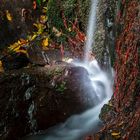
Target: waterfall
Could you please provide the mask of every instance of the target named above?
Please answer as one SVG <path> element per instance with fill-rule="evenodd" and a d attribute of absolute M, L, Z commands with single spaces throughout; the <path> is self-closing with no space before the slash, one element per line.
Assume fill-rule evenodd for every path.
<path fill-rule="evenodd" d="M 85 49 L 85 54 L 84 59 L 87 64 L 88 60 L 89 54 L 92 50 L 92 45 L 94 45 L 94 35 L 96 27 L 96 12 L 98 1 L 99 0 L 91 0 L 91 5 L 89 17 L 88 23 L 86 36 L 87 36 L 86 42 L 85 45 L 86 46 Z"/>
<path fill-rule="evenodd" d="M 46 133 L 26 139 L 27 140 L 83 140 L 84 137 L 89 134 L 97 132 L 98 129 L 99 131 L 99 127 L 101 124 L 101 120 L 100 122 L 99 116 L 101 109 L 103 106 L 103 105 L 107 103 L 111 97 L 113 92 L 112 91 L 112 79 L 108 77 L 108 75 L 107 73 L 102 71 L 98 65 L 97 61 L 95 60 L 93 60 L 93 61 L 89 63 L 89 65 L 84 64 L 86 63 L 73 63 L 77 66 L 80 66 L 85 68 L 88 72 L 89 73 L 89 77 L 91 80 L 92 84 L 92 88 L 93 88 L 95 92 L 90 95 L 87 96 L 92 97 L 94 97 L 93 102 L 95 102 L 95 106 L 80 114 L 71 116 L 71 117 L 66 120 L 66 122 L 51 128 Z M 85 83 L 86 83 L 86 81 L 82 81 Z"/>
<path fill-rule="evenodd" d="M 96 91 L 93 93 L 88 93 L 91 94 L 87 96 L 92 97 L 94 97 L 93 101 L 95 104 L 95 106 L 88 110 L 82 113 L 83 114 L 74 115 L 67 119 L 65 123 L 59 125 L 49 130 L 48 133 L 41 136 L 30 139 L 28 140 L 83 140 L 84 136 L 92 132 L 96 132 L 101 122 L 99 118 L 100 111 L 104 104 L 106 104 L 110 99 L 112 95 L 113 91 L 112 92 L 113 82 L 113 74 L 111 73 L 107 73 L 101 70 L 96 59 L 89 61 L 88 57 L 94 43 L 94 34 L 96 26 L 96 11 L 98 0 L 91 0 L 92 4 L 91 5 L 91 10 L 90 12 L 88 25 L 87 32 L 87 36 L 85 52 L 84 62 L 76 62 L 72 63 L 76 66 L 80 66 L 83 67 L 88 71 L 90 80 L 91 80 L 92 84 L 93 91 Z M 85 83 L 88 81 L 82 81 Z"/>

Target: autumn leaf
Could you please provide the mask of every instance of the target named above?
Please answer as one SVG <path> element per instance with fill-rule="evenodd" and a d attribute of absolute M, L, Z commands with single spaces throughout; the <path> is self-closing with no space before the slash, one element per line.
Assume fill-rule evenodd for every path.
<path fill-rule="evenodd" d="M 15 52 L 17 53 L 23 53 L 27 55 L 28 57 L 28 54 L 26 50 L 24 50 L 20 49 Z"/>
<path fill-rule="evenodd" d="M 12 17 L 10 12 L 7 10 L 6 11 L 6 17 L 8 21 L 12 21 Z"/>
<path fill-rule="evenodd" d="M 43 38 L 42 45 L 43 49 L 46 49 L 44 50 L 48 49 L 49 42 L 48 44 L 49 40 L 50 39 L 46 38 L 44 40 Z"/>
<path fill-rule="evenodd" d="M 47 12 L 47 7 L 43 7 L 42 12 L 42 13 L 46 14 Z"/>
<path fill-rule="evenodd" d="M 47 16 L 43 15 L 41 15 L 40 18 L 40 23 L 44 23 L 43 24 L 47 21 Z"/>
<path fill-rule="evenodd" d="M 19 43 L 17 42 L 13 43 L 15 44 L 9 45 L 11 46 L 7 48 L 11 51 L 14 51 L 18 46 L 19 48 Z"/>
<path fill-rule="evenodd" d="M 79 31 L 78 30 L 76 37 L 76 38 L 82 42 L 86 41 L 85 40 L 85 34 Z"/>
<path fill-rule="evenodd" d="M 33 24 L 38 30 L 39 31 L 35 32 L 35 34 L 40 35 L 46 27 L 46 26 L 40 23 L 35 23 Z"/>
<path fill-rule="evenodd" d="M 112 136 L 116 136 L 120 135 L 120 132 L 116 133 L 118 132 L 112 132 L 111 134 Z"/>
<path fill-rule="evenodd" d="M 21 38 L 20 40 L 19 38 L 20 44 L 24 45 L 28 43 L 28 40 L 25 40 Z"/>
<path fill-rule="evenodd" d="M 28 38 L 31 42 L 33 40 L 37 37 L 37 34 L 32 35 L 34 36 L 29 35 L 31 36 L 28 36 Z"/>
<path fill-rule="evenodd" d="M 61 33 L 57 28 L 53 27 L 52 31 L 54 32 L 57 37 L 60 37 L 62 35 L 62 31 Z"/>
<path fill-rule="evenodd" d="M 71 27 L 69 27 L 68 30 L 70 33 L 72 31 Z"/>
<path fill-rule="evenodd" d="M 112 132 L 111 134 L 115 139 L 119 139 L 120 137 L 120 132 Z"/>
<path fill-rule="evenodd" d="M 11 47 L 8 47 L 10 53 L 23 53 L 27 55 L 28 55 L 26 49 L 22 47 L 28 44 L 28 40 L 21 39 L 19 40 L 18 41 L 11 45 L 9 46 Z"/>
<path fill-rule="evenodd" d="M 37 7 L 36 1 L 34 0 L 33 3 L 33 9 L 35 10 Z"/>
<path fill-rule="evenodd" d="M 0 61 L 0 72 L 3 72 L 4 70 L 2 65 L 2 61 Z"/>

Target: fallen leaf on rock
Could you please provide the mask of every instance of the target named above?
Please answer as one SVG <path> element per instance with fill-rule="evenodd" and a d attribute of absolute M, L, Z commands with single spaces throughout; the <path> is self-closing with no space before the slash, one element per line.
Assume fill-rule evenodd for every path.
<path fill-rule="evenodd" d="M 46 39 L 43 39 L 42 43 L 42 47 L 45 49 L 48 49 L 49 42 L 48 44 L 49 39 L 48 38 L 44 38 Z"/>
<path fill-rule="evenodd" d="M 120 137 L 120 132 L 112 132 L 111 134 L 115 139 L 119 139 Z"/>
<path fill-rule="evenodd" d="M 6 16 L 8 21 L 12 21 L 12 17 L 10 12 L 7 10 L 6 11 Z"/>
<path fill-rule="evenodd" d="M 2 65 L 2 61 L 0 61 L 0 72 L 3 72 L 4 70 Z"/>

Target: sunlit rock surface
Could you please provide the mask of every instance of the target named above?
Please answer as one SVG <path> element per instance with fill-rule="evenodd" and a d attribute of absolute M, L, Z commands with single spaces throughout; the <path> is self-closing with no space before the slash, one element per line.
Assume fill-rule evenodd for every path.
<path fill-rule="evenodd" d="M 28 69 L 28 68 L 15 71 L 11 71 L 0 75 L 0 105 L 1 103 L 0 110 L 0 140 L 9 140 L 13 139 L 16 140 L 30 133 L 34 133 L 40 130 L 44 130 L 60 122 L 64 122 L 67 118 L 73 114 L 76 114 L 82 112 L 88 108 L 92 107 L 94 105 L 93 100 L 89 95 L 94 92 L 93 90 L 89 91 L 86 89 L 89 89 L 91 85 L 88 75 L 87 71 L 81 67 L 65 66 L 61 66 L 47 67 L 36 67 Z M 85 79 L 87 84 L 82 84 Z"/>

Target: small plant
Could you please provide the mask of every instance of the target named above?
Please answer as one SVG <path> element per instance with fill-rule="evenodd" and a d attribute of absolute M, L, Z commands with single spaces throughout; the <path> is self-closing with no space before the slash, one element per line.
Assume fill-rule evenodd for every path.
<path fill-rule="evenodd" d="M 66 84 L 67 83 L 63 81 L 61 84 L 56 86 L 56 91 L 63 93 L 65 89 L 66 90 L 67 89 Z"/>
<path fill-rule="evenodd" d="M 53 73 L 55 75 L 61 75 L 62 71 L 62 69 L 58 68 L 56 68 Z"/>

